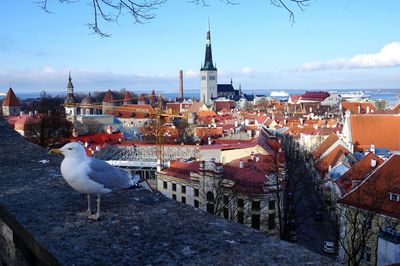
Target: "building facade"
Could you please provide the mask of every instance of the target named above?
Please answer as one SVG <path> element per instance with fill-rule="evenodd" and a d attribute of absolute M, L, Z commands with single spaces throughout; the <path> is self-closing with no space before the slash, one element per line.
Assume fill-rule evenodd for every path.
<path fill-rule="evenodd" d="M 214 66 L 212 58 L 211 39 L 210 27 L 208 27 L 206 42 L 205 58 L 204 63 L 201 68 L 200 71 L 201 80 L 200 85 L 200 100 L 208 106 L 211 106 L 211 98 L 217 97 L 218 93 L 217 92 L 217 68 Z"/>

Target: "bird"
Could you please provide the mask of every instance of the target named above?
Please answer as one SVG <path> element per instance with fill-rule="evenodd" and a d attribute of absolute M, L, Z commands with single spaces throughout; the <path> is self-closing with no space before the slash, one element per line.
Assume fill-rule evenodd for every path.
<path fill-rule="evenodd" d="M 129 188 L 138 188 L 143 187 L 139 182 L 139 177 L 137 176 L 133 177 L 127 172 L 120 168 L 115 167 L 104 161 L 87 156 L 84 148 L 82 144 L 78 142 L 71 142 L 58 149 L 51 149 L 49 153 L 62 154 L 64 158 L 61 164 L 61 173 L 66 182 L 75 190 L 81 193 L 87 194 L 88 210 L 87 208 L 88 219 L 97 220 L 100 218 L 100 209 L 101 195 L 118 189 Z M 92 194 L 97 195 L 97 212 L 92 215 L 91 208 L 91 200 L 90 198 Z"/>

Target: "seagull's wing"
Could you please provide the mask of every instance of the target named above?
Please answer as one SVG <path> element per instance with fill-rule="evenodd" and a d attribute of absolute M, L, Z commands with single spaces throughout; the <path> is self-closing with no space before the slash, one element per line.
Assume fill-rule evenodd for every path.
<path fill-rule="evenodd" d="M 129 188 L 132 184 L 132 178 L 129 173 L 128 173 L 122 169 L 115 167 L 104 161 L 93 158 L 88 158 L 88 170 L 87 174 L 90 179 L 96 182 L 102 184 L 106 188 L 113 190 L 113 189 L 124 188 Z"/>

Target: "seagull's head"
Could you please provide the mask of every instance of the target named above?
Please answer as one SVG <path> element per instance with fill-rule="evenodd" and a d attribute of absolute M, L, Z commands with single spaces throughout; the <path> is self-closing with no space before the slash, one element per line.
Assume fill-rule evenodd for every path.
<path fill-rule="evenodd" d="M 50 153 L 55 153 L 62 154 L 67 158 L 82 158 L 86 157 L 86 153 L 84 148 L 83 145 L 78 142 L 71 142 L 58 149 L 54 149 L 50 150 Z"/>

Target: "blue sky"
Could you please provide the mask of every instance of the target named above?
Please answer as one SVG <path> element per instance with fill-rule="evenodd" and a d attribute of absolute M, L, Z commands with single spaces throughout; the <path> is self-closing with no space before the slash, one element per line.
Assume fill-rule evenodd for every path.
<path fill-rule="evenodd" d="M 285 9 L 275 7 L 265 0 L 240 1 L 240 5 L 225 5 L 223 1 L 209 0 L 210 6 L 198 6 L 183 0 L 170 0 L 153 13 L 158 17 L 146 24 L 132 24 L 127 15 L 120 19 L 119 24 L 101 23 L 102 30 L 113 35 L 105 39 L 91 33 L 86 24 L 92 21 L 92 14 L 86 0 L 71 4 L 62 4 L 55 0 L 49 0 L 49 8 L 53 13 L 49 14 L 37 7 L 33 0 L 1 0 L 0 5 L 0 91 L 5 91 L 10 83 L 16 92 L 35 91 L 64 91 L 69 70 L 71 70 L 75 88 L 83 91 L 127 88 L 133 91 L 177 91 L 179 70 L 183 68 L 185 75 L 185 90 L 199 90 L 199 67 L 204 58 L 205 40 L 208 16 L 211 22 L 213 57 L 217 65 L 219 83 L 228 83 L 232 77 L 234 85 L 242 84 L 242 89 L 249 91 L 258 90 L 323 89 L 400 88 L 400 15 L 400 0 L 315 0 L 302 12 L 294 6 L 295 22 L 293 26 Z"/>

